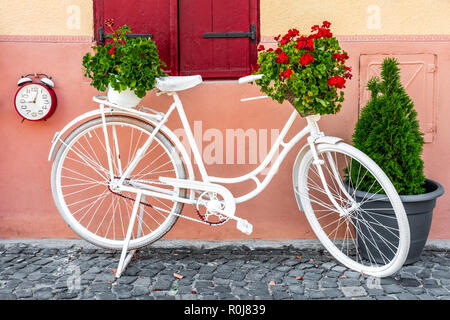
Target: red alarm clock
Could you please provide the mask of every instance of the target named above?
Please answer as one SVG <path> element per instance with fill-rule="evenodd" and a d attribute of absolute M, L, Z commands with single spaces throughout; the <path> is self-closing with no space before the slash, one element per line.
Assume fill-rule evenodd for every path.
<path fill-rule="evenodd" d="M 53 81 L 48 77 L 46 75 L 37 82 L 35 82 L 27 76 L 21 78 L 17 83 L 20 88 L 18 90 L 15 95 L 14 101 L 15 109 L 22 118 L 27 120 L 34 121 L 44 120 L 50 117 L 55 111 L 57 103 L 56 95 L 53 89 L 54 85 Z"/>

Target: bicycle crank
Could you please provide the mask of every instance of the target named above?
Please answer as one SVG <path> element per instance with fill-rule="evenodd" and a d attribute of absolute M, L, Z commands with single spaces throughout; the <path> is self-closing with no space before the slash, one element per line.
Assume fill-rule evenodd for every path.
<path fill-rule="evenodd" d="M 217 226 L 222 225 L 230 219 L 226 216 L 217 212 L 224 209 L 225 205 L 224 201 L 219 199 L 218 193 L 211 193 L 205 191 L 200 194 L 197 199 L 196 207 L 196 211 L 200 219 L 206 223 L 212 226 Z"/>
<path fill-rule="evenodd" d="M 216 184 L 189 180 L 164 177 L 160 177 L 159 180 L 164 183 L 174 187 L 202 191 L 214 195 L 223 199 L 224 200 L 211 199 L 205 202 L 206 209 L 211 213 L 212 211 L 217 216 L 235 220 L 237 223 L 236 227 L 240 231 L 248 235 L 252 233 L 253 228 L 251 224 L 246 220 L 235 216 L 236 204 L 234 197 L 228 189 L 220 185 Z"/>

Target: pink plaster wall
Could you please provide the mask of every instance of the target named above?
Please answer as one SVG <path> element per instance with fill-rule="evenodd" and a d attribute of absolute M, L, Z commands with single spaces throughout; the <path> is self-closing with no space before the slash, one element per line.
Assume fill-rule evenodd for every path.
<path fill-rule="evenodd" d="M 0 42 L 0 74 L 3 80 L 0 90 L 0 131 L 2 156 L 0 162 L 1 183 L 0 188 L 0 238 L 78 238 L 65 224 L 53 204 L 50 187 L 50 177 L 51 163 L 47 161 L 52 135 L 76 116 L 96 107 L 90 98 L 97 93 L 82 77 L 81 59 L 92 43 Z M 450 109 L 446 107 L 450 100 L 449 84 L 450 56 L 450 41 L 362 41 L 357 39 L 343 38 L 340 43 L 349 53 L 354 76 L 346 88 L 346 101 L 340 113 L 335 116 L 324 116 L 319 125 L 328 134 L 342 137 L 349 143 L 358 114 L 359 92 L 359 54 L 430 52 L 437 55 L 436 94 L 436 135 L 432 143 L 426 144 L 424 149 L 425 171 L 427 176 L 438 181 L 450 191 L 450 173 L 446 170 L 450 159 L 450 127 L 446 124 L 450 116 Z M 254 226 L 253 235 L 246 236 L 235 229 L 235 222 L 230 222 L 221 227 L 210 227 L 180 219 L 173 229 L 166 235 L 166 239 L 212 240 L 233 239 L 260 239 L 271 240 L 294 239 L 308 239 L 315 238 L 302 212 L 298 210 L 292 189 L 291 170 L 299 145 L 287 157 L 270 185 L 257 197 L 245 203 L 238 205 L 236 215 L 249 220 Z M 256 86 L 227 83 L 205 83 L 191 90 L 179 93 L 191 123 L 201 120 L 203 132 L 215 127 L 225 134 L 226 129 L 280 129 L 289 115 L 292 107 L 287 103 L 280 105 L 267 99 L 244 103 L 240 102 L 239 98 L 260 95 Z M 43 72 L 53 77 L 58 104 L 55 114 L 45 122 L 21 122 L 13 107 L 13 97 L 17 88 L 16 83 L 20 76 L 32 72 Z M 450 239 L 450 197 L 446 194 L 438 200 L 431 232 L 430 239 Z M 236 176 L 249 171 L 257 165 L 214 165 L 207 168 L 210 175 L 223 176 Z M 145 104 L 164 112 L 171 101 L 166 97 L 154 97 L 151 93 L 144 100 Z M 231 187 L 233 193 L 242 194 L 253 185 L 244 184 Z M 299 118 L 294 125 L 294 130 L 299 130 L 304 124 L 304 120 Z M 185 214 L 194 215 L 193 209 L 185 205 Z M 175 128 L 181 127 L 177 120 L 169 124 Z"/>

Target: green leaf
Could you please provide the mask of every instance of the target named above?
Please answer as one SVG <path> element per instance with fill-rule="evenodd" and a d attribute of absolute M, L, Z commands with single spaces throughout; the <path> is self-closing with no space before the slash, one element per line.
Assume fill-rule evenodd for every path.
<path fill-rule="evenodd" d="M 145 95 L 146 91 L 151 90 L 155 83 L 155 78 L 159 77 L 166 76 L 162 68 L 166 65 L 160 60 L 156 45 L 151 39 L 139 38 L 130 38 L 126 37 L 126 33 L 130 33 L 131 29 L 125 25 L 116 30 L 118 35 L 117 37 L 113 37 L 113 41 L 116 48 L 113 55 L 109 55 L 109 51 L 113 46 L 110 42 L 104 46 L 93 46 L 94 56 L 89 52 L 84 55 L 82 59 L 82 64 L 85 69 L 84 72 L 91 80 L 91 85 L 99 90 L 104 91 L 106 85 L 110 83 L 113 88 L 124 91 L 127 88 L 140 88 L 138 91 L 140 95 Z M 111 74 L 116 74 L 120 77 L 110 77 Z"/>
<path fill-rule="evenodd" d="M 325 100 L 317 98 L 316 97 L 316 101 L 318 101 L 322 106 L 326 107 L 328 104 Z"/>

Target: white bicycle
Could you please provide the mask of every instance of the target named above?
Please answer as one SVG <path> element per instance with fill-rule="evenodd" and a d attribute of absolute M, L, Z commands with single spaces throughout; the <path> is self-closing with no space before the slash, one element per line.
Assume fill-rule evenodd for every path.
<path fill-rule="evenodd" d="M 293 194 L 319 240 L 329 252 L 346 267 L 373 276 L 382 277 L 392 275 L 403 265 L 408 253 L 410 240 L 409 225 L 402 203 L 393 185 L 376 163 L 360 151 L 336 137 L 326 136 L 318 127 L 319 115 L 307 116 L 307 125 L 289 141 L 283 141 L 297 116 L 297 110 L 293 111 L 266 157 L 257 168 L 242 176 L 229 178 L 208 175 L 177 91 L 189 89 L 203 82 L 200 76 L 166 77 L 157 80 L 157 94 L 169 94 L 174 101 L 165 114 L 142 106 L 134 108 L 109 103 L 104 95 L 92 98 L 100 107 L 76 118 L 54 135 L 49 160 L 54 159 L 51 175 L 52 192 L 56 206 L 65 222 L 83 239 L 98 246 L 122 251 L 117 273 L 118 278 L 136 250 L 159 239 L 170 230 L 179 217 L 206 224 L 217 226 L 234 219 L 239 230 L 247 234 L 252 233 L 252 224 L 235 215 L 236 204 L 252 199 L 269 184 L 287 154 L 306 135 L 308 140 L 298 154 L 293 169 Z M 177 110 L 201 177 L 195 177 L 192 162 L 185 148 L 175 134 L 165 124 L 175 110 Z M 251 179 L 255 184 L 254 190 L 237 198 L 223 185 L 243 182 Z M 381 198 L 385 203 L 382 210 L 392 213 L 388 218 L 395 223 L 384 226 L 387 216 L 371 207 L 370 202 Z M 373 179 L 370 196 L 362 196 L 358 188 L 364 179 Z M 182 215 L 184 204 L 195 206 L 198 217 Z M 271 163 L 280 147 L 279 155 L 262 180 L 256 177 Z M 253 82 L 263 75 L 240 78 L 239 83 Z"/>

